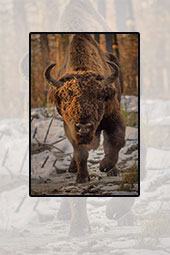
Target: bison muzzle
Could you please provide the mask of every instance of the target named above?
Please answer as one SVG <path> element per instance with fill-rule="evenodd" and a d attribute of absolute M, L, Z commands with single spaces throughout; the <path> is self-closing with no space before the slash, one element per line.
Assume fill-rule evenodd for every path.
<path fill-rule="evenodd" d="M 65 133 L 72 145 L 74 150 L 73 156 L 69 168 L 69 172 L 77 172 L 77 182 L 82 183 L 90 180 L 87 168 L 88 150 L 95 149 L 99 146 L 101 132 L 103 129 L 104 141 L 104 148 L 105 156 L 100 165 L 100 170 L 109 172 L 115 176 L 117 173 L 116 164 L 118 160 L 118 156 L 120 149 L 124 146 L 125 140 L 125 126 L 120 107 L 120 102 L 122 87 L 122 76 L 119 63 L 115 56 L 109 53 L 102 51 L 96 41 L 88 34 L 76 34 L 71 39 L 66 53 L 64 61 L 55 80 L 50 73 L 55 64 L 50 65 L 46 70 L 45 75 L 47 80 L 51 86 L 50 99 L 56 106 L 59 114 L 63 116 Z"/>

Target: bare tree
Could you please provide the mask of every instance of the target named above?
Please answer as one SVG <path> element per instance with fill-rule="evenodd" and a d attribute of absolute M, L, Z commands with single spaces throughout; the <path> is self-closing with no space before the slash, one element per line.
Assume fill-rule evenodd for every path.
<path fill-rule="evenodd" d="M 98 34 L 94 34 L 94 37 L 97 42 L 100 43 L 100 35 Z"/>
<path fill-rule="evenodd" d="M 124 32 L 122 31 L 127 31 L 126 26 L 126 1 L 122 0 L 115 0 L 114 4 L 115 4 L 116 21 L 117 31 Z"/>
<path fill-rule="evenodd" d="M 104 0 L 98 0 L 98 10 L 101 15 L 105 18 L 106 18 L 106 6 L 105 5 L 106 1 Z"/>
<path fill-rule="evenodd" d="M 42 75 L 43 77 L 43 73 L 46 67 L 48 66 L 50 62 L 49 55 L 49 50 L 48 39 L 47 34 L 40 34 L 40 42 L 41 46 L 42 60 Z M 45 79 L 44 80 L 44 94 L 46 98 L 47 95 L 47 83 Z"/>
<path fill-rule="evenodd" d="M 106 44 L 106 51 L 111 52 L 109 53 L 113 53 L 113 46 L 112 48 L 113 44 L 113 34 L 105 34 Z"/>
<path fill-rule="evenodd" d="M 127 0 L 126 3 L 127 7 L 125 8 L 127 9 L 126 14 L 126 23 L 128 31 L 134 32 L 135 31 L 135 27 L 134 20 L 133 11 L 132 0 Z"/>
<path fill-rule="evenodd" d="M 120 55 L 119 54 L 119 50 L 118 46 L 117 35 L 115 34 L 113 34 L 113 45 L 114 53 L 117 57 L 119 60 Z"/>

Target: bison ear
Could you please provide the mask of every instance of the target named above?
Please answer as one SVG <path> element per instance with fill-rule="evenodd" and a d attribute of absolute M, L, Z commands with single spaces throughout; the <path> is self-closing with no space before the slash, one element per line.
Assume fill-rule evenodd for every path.
<path fill-rule="evenodd" d="M 104 89 L 105 93 L 104 91 L 105 95 L 105 101 L 109 101 L 107 100 L 112 99 L 114 98 L 116 92 L 115 88 L 111 87 L 107 87 Z"/>

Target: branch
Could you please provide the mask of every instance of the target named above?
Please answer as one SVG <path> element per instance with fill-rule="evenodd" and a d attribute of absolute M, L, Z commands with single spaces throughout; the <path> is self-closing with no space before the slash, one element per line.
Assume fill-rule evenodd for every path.
<path fill-rule="evenodd" d="M 64 138 L 66 137 L 62 138 L 59 140 L 55 142 L 51 143 L 51 145 L 53 145 L 62 141 L 67 138 Z"/>
<path fill-rule="evenodd" d="M 44 167 L 46 163 L 49 158 L 49 154 L 44 161 L 41 167 L 41 168 L 45 168 Z"/>
<path fill-rule="evenodd" d="M 37 133 L 37 128 L 38 130 L 37 126 L 34 131 L 33 137 L 34 139 Z"/>
<path fill-rule="evenodd" d="M 53 116 L 50 122 L 48 127 L 47 132 L 44 139 L 44 144 L 46 142 L 48 134 L 49 134 L 49 131 L 53 121 L 54 117 Z"/>

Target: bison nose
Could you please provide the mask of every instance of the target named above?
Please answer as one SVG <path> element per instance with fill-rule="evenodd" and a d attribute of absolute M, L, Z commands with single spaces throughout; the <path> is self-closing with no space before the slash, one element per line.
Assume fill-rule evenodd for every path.
<path fill-rule="evenodd" d="M 82 136 L 85 135 L 89 134 L 93 126 L 93 124 L 89 122 L 89 123 L 82 124 L 80 123 L 76 123 L 75 125 L 77 133 Z"/>

